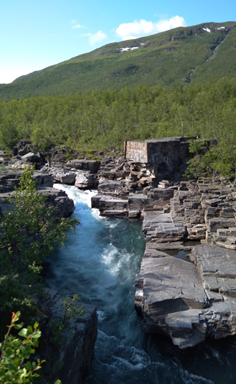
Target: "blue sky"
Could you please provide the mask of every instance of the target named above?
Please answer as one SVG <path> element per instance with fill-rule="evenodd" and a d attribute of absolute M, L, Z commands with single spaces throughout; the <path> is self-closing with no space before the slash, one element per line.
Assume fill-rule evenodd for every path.
<path fill-rule="evenodd" d="M 112 42 L 116 42 L 157 33 L 180 26 L 190 26 L 206 22 L 219 22 L 236 21 L 236 0 L 230 0 L 160 0 L 121 0 L 117 1 L 105 0 L 101 1 L 93 0 L 2 0 L 0 7 L 0 83 L 8 83 L 20 76 L 53 65 Z"/>

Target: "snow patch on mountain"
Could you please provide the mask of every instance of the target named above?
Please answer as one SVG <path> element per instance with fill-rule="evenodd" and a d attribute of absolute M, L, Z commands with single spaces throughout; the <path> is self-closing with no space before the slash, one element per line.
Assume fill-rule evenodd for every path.
<path fill-rule="evenodd" d="M 135 47 L 130 47 L 120 48 L 120 52 L 123 53 L 121 52 L 125 52 L 137 49 L 140 47 L 137 46 Z"/>
<path fill-rule="evenodd" d="M 202 28 L 203 30 L 209 33 L 211 33 L 211 30 L 208 28 Z"/>

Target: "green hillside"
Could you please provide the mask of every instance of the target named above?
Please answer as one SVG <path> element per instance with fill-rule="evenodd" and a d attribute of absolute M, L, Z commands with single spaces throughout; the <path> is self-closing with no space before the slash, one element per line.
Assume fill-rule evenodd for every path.
<path fill-rule="evenodd" d="M 0 84 L 0 100 L 8 100 L 57 94 L 72 95 L 82 91 L 97 89 L 104 90 L 109 88 L 118 89 L 140 85 L 155 86 L 168 86 L 174 83 L 205 82 L 212 78 L 217 79 L 224 77 L 236 77 L 236 22 L 228 22 L 224 23 L 206 23 L 191 27 L 182 27 L 150 36 L 118 43 L 109 44 L 86 54 L 78 56 L 69 60 L 19 78 L 10 84 Z"/>

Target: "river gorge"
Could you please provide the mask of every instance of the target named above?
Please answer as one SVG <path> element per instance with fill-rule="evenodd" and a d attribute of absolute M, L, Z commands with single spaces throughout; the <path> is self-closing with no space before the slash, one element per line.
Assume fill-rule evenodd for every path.
<path fill-rule="evenodd" d="M 69 234 L 68 241 L 63 249 L 59 249 L 50 257 L 47 273 L 47 283 L 49 287 L 55 289 L 62 294 L 78 293 L 82 301 L 97 306 L 99 328 L 92 368 L 89 376 L 85 379 L 84 384 L 131 384 L 139 382 L 144 384 L 206 384 L 231 384 L 235 383 L 236 371 L 235 361 L 236 353 L 236 338 L 233 337 L 218 341 L 209 341 L 193 348 L 182 350 L 172 345 L 171 341 L 163 337 L 143 334 L 141 325 L 142 319 L 137 314 L 134 308 L 135 287 L 134 282 L 139 271 L 145 245 L 145 240 L 140 222 L 133 222 L 126 219 L 101 217 L 98 210 L 90 208 L 91 197 L 95 193 L 88 191 L 82 191 L 74 187 L 59 185 L 55 187 L 64 190 L 74 200 L 75 206 L 74 216 L 81 220 L 74 234 Z"/>

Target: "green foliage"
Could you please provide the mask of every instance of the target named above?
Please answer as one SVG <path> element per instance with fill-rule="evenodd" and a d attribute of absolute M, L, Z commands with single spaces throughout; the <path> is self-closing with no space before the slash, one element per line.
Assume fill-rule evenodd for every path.
<path fill-rule="evenodd" d="M 66 341 L 66 337 L 65 332 L 68 325 L 68 320 L 81 317 L 84 313 L 83 308 L 79 304 L 80 299 L 76 293 L 72 297 L 67 296 L 64 300 L 61 300 L 61 303 L 64 310 L 64 315 L 61 321 L 60 319 L 54 318 L 50 320 L 50 344 L 52 345 L 55 355 L 59 355 L 57 359 L 53 359 L 50 368 L 50 375 L 52 375 L 62 368 L 64 362 L 60 360 L 60 351 L 65 347 Z"/>
<path fill-rule="evenodd" d="M 83 309 L 82 307 L 78 307 L 78 303 L 80 300 L 80 299 L 77 294 L 74 294 L 72 298 L 68 296 L 62 301 L 62 305 L 65 310 L 64 318 L 63 319 L 63 323 L 64 323 L 69 319 L 81 317 L 84 313 Z"/>
<path fill-rule="evenodd" d="M 63 347 L 64 343 L 63 334 L 65 330 L 65 324 L 57 319 L 55 318 L 54 318 L 50 320 L 50 333 L 51 331 L 50 341 L 54 349 L 59 350 Z"/>
<path fill-rule="evenodd" d="M 6 148 L 4 129 L 10 119 L 14 122 L 14 126 L 17 131 L 17 137 L 24 139 L 29 139 L 43 151 L 50 145 L 58 146 L 65 145 L 77 150 L 80 158 L 87 156 L 91 158 L 99 158 L 99 152 L 108 153 L 112 151 L 122 153 L 124 140 L 142 140 L 172 136 L 195 136 L 199 135 L 201 140 L 213 140 L 215 144 L 205 152 L 206 157 L 202 154 L 195 159 L 198 172 L 216 172 L 226 175 L 234 174 L 236 135 L 235 127 L 236 121 L 236 79 L 223 78 L 217 81 L 210 81 L 206 84 L 191 83 L 188 87 L 177 84 L 168 88 L 140 86 L 115 90 L 109 89 L 105 91 L 97 90 L 89 91 L 72 96 L 58 96 L 44 97 L 0 103 L 0 141 L 1 149 Z M 71 154 L 68 148 L 67 159 L 71 159 Z"/>
<path fill-rule="evenodd" d="M 62 306 L 64 309 L 64 316 L 61 322 L 59 320 L 54 318 L 50 322 L 50 326 L 51 336 L 50 340 L 51 342 L 56 348 L 60 349 L 64 345 L 65 341 L 63 334 L 66 328 L 67 323 L 69 319 L 73 319 L 81 317 L 84 313 L 83 308 L 78 305 L 80 299 L 77 294 L 74 294 L 72 298 L 68 296 L 63 300 L 61 300 Z"/>
<path fill-rule="evenodd" d="M 196 178 L 200 176 L 207 175 L 205 176 L 212 174 L 211 162 L 207 161 L 207 154 L 209 149 L 208 146 L 210 144 L 205 141 L 202 141 L 190 140 L 190 148 L 189 146 L 190 153 L 194 154 L 194 157 L 189 160 L 188 163 L 188 167 L 185 173 L 185 176 L 192 178 Z"/>
<path fill-rule="evenodd" d="M 7 384 L 32 384 L 33 378 L 40 376 L 37 372 L 45 361 L 38 359 L 33 361 L 32 356 L 35 352 L 35 350 L 38 346 L 38 340 L 41 336 L 41 332 L 38 328 L 39 323 L 35 322 L 33 328 L 30 326 L 23 328 L 23 323 L 16 324 L 20 318 L 20 312 L 15 312 L 17 313 L 12 312 L 11 324 L 8 326 L 8 330 L 3 342 L 0 343 L 0 350 L 1 354 L 0 359 L 0 382 Z M 12 328 L 19 330 L 18 337 L 11 334 Z M 55 384 L 62 384 L 60 380 L 56 380 Z"/>
<path fill-rule="evenodd" d="M 12 310 L 16 311 L 20 308 L 25 311 L 34 307 L 35 297 L 42 291 L 41 276 L 42 264 L 45 257 L 49 255 L 52 251 L 59 243 L 63 244 L 67 236 L 66 231 L 70 228 L 74 229 L 75 225 L 77 221 L 73 219 L 59 219 L 56 211 L 54 207 L 46 203 L 46 197 L 41 194 L 36 188 L 35 182 L 32 178 L 33 170 L 27 169 L 22 173 L 19 187 L 15 191 L 14 197 L 11 201 L 14 205 L 14 209 L 7 213 L 3 218 L 0 224 L 0 263 L 1 267 L 0 284 L 0 288 L 1 292 L 0 301 L 1 310 Z"/>
<path fill-rule="evenodd" d="M 32 378 L 38 376 L 37 371 L 41 368 L 41 364 L 45 361 L 39 361 L 41 360 L 33 361 L 29 360 L 31 355 L 35 353 L 35 349 L 38 345 L 38 340 L 41 335 L 41 333 L 38 327 L 38 323 L 35 323 L 33 328 L 30 326 L 26 328 L 23 328 L 23 323 L 16 324 L 20 317 L 20 312 L 15 313 L 13 312 L 10 326 L 8 327 L 8 331 L 2 343 L 0 343 L 1 356 L 0 365 L 0 382 L 8 384 L 13 383 L 32 383 Z M 15 337 L 10 334 L 12 328 L 20 330 L 18 333 L 19 337 Z"/>

